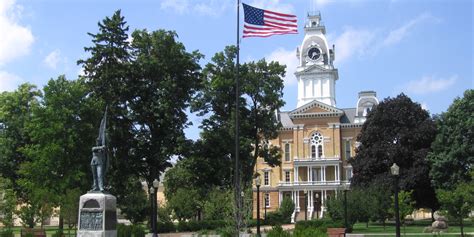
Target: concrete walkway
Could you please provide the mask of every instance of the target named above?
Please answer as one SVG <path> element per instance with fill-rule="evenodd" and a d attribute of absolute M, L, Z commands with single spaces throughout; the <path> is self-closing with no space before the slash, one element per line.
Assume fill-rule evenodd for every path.
<path fill-rule="evenodd" d="M 159 234 L 159 237 L 195 237 L 199 235 L 195 232 L 180 232 L 178 233 L 163 233 Z M 260 231 L 261 229 L 262 237 L 266 236 L 267 235 L 263 233 L 270 231 L 272 228 L 272 226 L 261 226 Z M 293 224 L 286 224 L 281 227 L 285 230 L 293 230 L 295 225 Z M 256 234 L 256 227 L 251 227 L 253 228 L 250 228 L 252 234 Z M 240 236 L 244 237 L 251 236 L 250 234 L 243 234 Z M 206 235 L 209 237 L 219 237 L 219 235 Z M 146 237 L 152 237 L 152 235 L 147 233 Z"/>

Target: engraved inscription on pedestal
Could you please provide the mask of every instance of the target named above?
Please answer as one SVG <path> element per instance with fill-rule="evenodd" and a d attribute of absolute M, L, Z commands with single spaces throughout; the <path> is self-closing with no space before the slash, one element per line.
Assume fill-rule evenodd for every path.
<path fill-rule="evenodd" d="M 89 193 L 81 196 L 80 201 L 78 237 L 112 237 L 116 236 L 117 215 L 116 214 L 116 198 L 110 194 L 98 193 Z"/>
<path fill-rule="evenodd" d="M 101 212 L 96 212 L 82 211 L 81 213 L 80 220 L 81 226 L 80 224 L 80 229 L 87 230 L 102 230 L 102 224 L 103 220 L 102 217 L 103 217 Z"/>

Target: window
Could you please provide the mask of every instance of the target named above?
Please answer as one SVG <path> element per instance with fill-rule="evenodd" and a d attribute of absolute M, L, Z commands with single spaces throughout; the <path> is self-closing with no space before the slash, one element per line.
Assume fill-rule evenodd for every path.
<path fill-rule="evenodd" d="M 285 161 L 290 161 L 290 144 L 288 143 L 286 143 L 284 147 L 285 151 L 284 149 L 285 157 Z"/>
<path fill-rule="evenodd" d="M 265 193 L 264 198 L 264 203 L 265 207 L 270 207 L 270 197 L 269 193 Z"/>
<path fill-rule="evenodd" d="M 264 184 L 265 186 L 269 186 L 270 184 L 270 179 L 269 181 L 270 176 L 269 178 L 269 173 L 270 172 L 266 171 L 264 173 Z"/>
<path fill-rule="evenodd" d="M 349 179 L 349 182 L 352 177 L 352 168 L 347 168 L 346 171 L 346 177 L 348 181 Z"/>
<path fill-rule="evenodd" d="M 345 156 L 346 160 L 350 158 L 351 156 L 351 141 L 349 140 L 345 140 Z"/>
<path fill-rule="evenodd" d="M 290 179 L 291 175 L 290 177 L 290 171 L 285 171 L 285 182 L 290 182 L 291 181 Z"/>
<path fill-rule="evenodd" d="M 311 137 L 311 158 L 319 158 L 323 157 L 323 137 L 320 133 L 316 132 L 317 133 L 313 133 Z"/>
<path fill-rule="evenodd" d="M 313 172 L 312 174 L 312 178 L 313 180 L 311 181 L 321 181 L 321 168 L 313 168 L 312 171 Z"/>

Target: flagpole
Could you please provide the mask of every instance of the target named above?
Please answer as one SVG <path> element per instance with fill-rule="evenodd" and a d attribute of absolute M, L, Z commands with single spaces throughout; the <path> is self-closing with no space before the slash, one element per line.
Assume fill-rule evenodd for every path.
<path fill-rule="evenodd" d="M 239 66 L 240 42 L 239 28 L 240 20 L 239 16 L 240 4 L 240 0 L 237 0 L 237 27 L 236 31 L 237 35 L 237 48 L 236 63 L 235 92 L 236 96 L 235 105 L 235 166 L 234 170 L 235 186 L 235 191 L 236 223 L 236 235 L 239 236 L 240 229 L 241 215 L 240 216 L 241 210 L 241 206 L 240 208 L 241 200 L 240 174 L 239 157 L 239 151 L 240 153 L 239 144 L 239 101 L 240 97 L 239 82 Z"/>

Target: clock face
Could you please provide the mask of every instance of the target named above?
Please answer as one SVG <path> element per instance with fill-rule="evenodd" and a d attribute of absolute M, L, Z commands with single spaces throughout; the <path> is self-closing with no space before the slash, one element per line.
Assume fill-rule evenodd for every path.
<path fill-rule="evenodd" d="M 315 60 L 319 59 L 319 58 L 321 54 L 321 53 L 320 49 L 316 47 L 313 47 L 308 50 L 308 56 L 311 60 Z"/>

